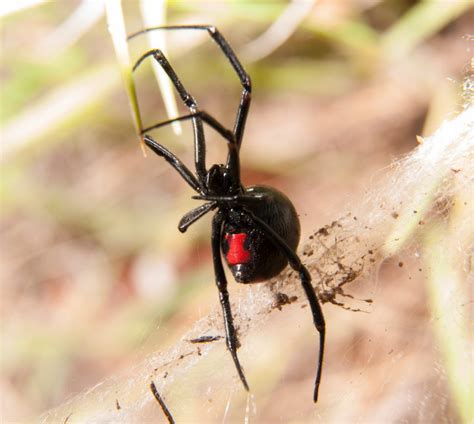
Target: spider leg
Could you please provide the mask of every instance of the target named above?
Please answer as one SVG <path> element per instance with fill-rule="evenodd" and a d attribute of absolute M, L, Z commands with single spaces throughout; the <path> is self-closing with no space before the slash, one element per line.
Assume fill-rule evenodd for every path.
<path fill-rule="evenodd" d="M 290 265 L 299 275 L 303 289 L 310 305 L 314 324 L 319 334 L 319 350 L 318 365 L 313 396 L 314 402 L 317 402 L 323 362 L 325 341 L 325 322 L 321 306 L 316 295 L 313 287 L 311 283 L 311 276 L 306 268 L 302 263 L 298 256 L 276 232 L 265 222 L 246 209 L 245 211 L 246 214 L 252 223 L 260 229 L 287 257 Z"/>
<path fill-rule="evenodd" d="M 184 233 L 188 228 L 191 225 L 207 213 L 218 206 L 216 202 L 207 202 L 192 210 L 185 214 L 181 219 L 179 223 L 178 228 L 181 233 Z"/>
<path fill-rule="evenodd" d="M 237 350 L 238 344 L 236 331 L 233 323 L 233 319 L 229 299 L 229 294 L 227 288 L 227 282 L 222 263 L 220 248 L 222 225 L 224 218 L 224 214 L 219 210 L 214 216 L 212 224 L 212 235 L 211 239 L 213 259 L 216 282 L 219 292 L 220 301 L 222 308 L 224 320 L 227 346 L 231 354 L 239 376 L 245 389 L 249 392 L 249 387 L 237 355 Z"/>
<path fill-rule="evenodd" d="M 241 64 L 232 48 L 216 27 L 209 25 L 175 25 L 177 26 L 154 27 L 145 29 L 130 35 L 127 39 L 129 40 L 141 34 L 157 30 L 206 30 L 211 37 L 221 50 L 230 63 L 239 78 L 240 82 L 243 87 L 239 106 L 233 131 L 239 148 L 241 144 L 251 101 L 251 79 Z"/>
<path fill-rule="evenodd" d="M 189 108 L 190 112 L 194 113 L 198 110 L 198 106 L 195 100 L 184 87 L 169 62 L 166 58 L 161 50 L 157 49 L 153 49 L 142 55 L 137 61 L 133 67 L 134 72 L 146 58 L 152 56 L 164 70 L 172 82 L 185 105 Z M 192 118 L 193 125 L 195 149 L 195 165 L 196 171 L 199 181 L 204 181 L 206 174 L 207 174 L 205 162 L 205 139 L 202 121 L 197 115 Z M 140 134 L 143 134 L 143 129 Z"/>
<path fill-rule="evenodd" d="M 235 139 L 234 135 L 231 131 L 227 129 L 213 117 L 205 111 L 200 110 L 194 113 L 177 117 L 164 121 L 158 123 L 146 128 L 142 130 L 142 134 L 143 133 L 165 126 L 177 121 L 182 121 L 192 119 L 196 117 L 199 117 L 216 131 L 230 143 L 235 143 Z"/>
<path fill-rule="evenodd" d="M 200 184 L 196 178 L 188 168 L 173 154 L 163 146 L 155 141 L 151 136 L 145 134 L 144 139 L 145 144 L 159 156 L 163 157 L 181 176 L 196 192 L 204 194 Z"/>
<path fill-rule="evenodd" d="M 240 165 L 239 152 L 234 133 L 227 129 L 217 120 L 205 111 L 198 111 L 191 114 L 178 117 L 158 123 L 143 130 L 142 133 L 144 133 L 170 124 L 177 121 L 182 121 L 198 117 L 201 119 L 217 132 L 225 139 L 227 140 L 228 152 L 227 164 L 232 176 L 232 178 L 236 187 L 240 187 L 241 183 L 240 178 Z"/>
<path fill-rule="evenodd" d="M 250 204 L 258 202 L 265 202 L 268 197 L 264 194 L 257 193 L 259 194 L 240 194 L 227 196 L 223 195 L 223 196 L 219 195 L 215 196 L 213 195 L 195 196 L 191 197 L 196 200 L 200 200 L 222 202 L 231 203 L 233 202 L 237 204 Z"/>
<path fill-rule="evenodd" d="M 161 407 L 162 411 L 166 417 L 169 424 L 175 424 L 175 421 L 168 408 L 157 389 L 157 388 L 153 380 L 150 384 L 150 389 L 155 399 Z"/>

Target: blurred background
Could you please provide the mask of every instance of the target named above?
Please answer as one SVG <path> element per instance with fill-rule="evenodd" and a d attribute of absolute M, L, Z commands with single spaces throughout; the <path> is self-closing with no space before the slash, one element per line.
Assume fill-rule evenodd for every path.
<path fill-rule="evenodd" d="M 13 2 L 1 6 L 1 262 L 2 372 L 0 382 L 3 422 L 22 422 L 54 406 L 136 362 L 138 357 L 174 344 L 198 318 L 219 307 L 210 254 L 210 217 L 204 218 L 183 235 L 176 230 L 180 216 L 195 206 L 190 189 L 165 162 L 151 153 L 143 157 L 105 19 L 102 1 Z M 416 135 L 429 135 L 443 119 L 462 107 L 461 83 L 472 53 L 472 25 L 474 14 L 471 1 L 354 0 L 306 2 L 221 0 L 204 2 L 169 1 L 166 6 L 167 24 L 199 23 L 216 25 L 234 48 L 253 80 L 253 98 L 241 155 L 244 184 L 269 184 L 288 194 L 300 214 L 303 240 L 314 230 L 333 221 L 360 199 L 380 170 L 417 146 Z M 347 311 L 330 304 L 324 306 L 328 327 L 327 356 L 319 405 L 311 403 L 311 388 L 314 375 L 315 335 L 304 308 L 271 316 L 252 344 L 258 350 L 285 348 L 285 354 L 276 351 L 263 382 L 259 382 L 253 422 L 460 422 L 460 413 L 449 392 L 427 302 L 423 258 L 409 251 L 404 258 L 388 258 L 368 280 L 359 283 L 375 302 L 367 314 Z M 240 84 L 224 57 L 207 35 L 187 32 L 167 36 L 168 55 L 182 81 L 203 108 L 231 129 L 239 100 Z M 167 118 L 152 69 L 147 62 L 136 73 L 137 93 L 145 127 Z M 179 136 L 169 127 L 152 134 L 192 168 L 192 129 L 185 123 Z M 128 34 L 144 27 L 138 1 L 122 2 Z M 208 165 L 225 160 L 225 145 L 212 131 L 208 131 Z M 216 422 L 241 422 L 239 413 L 225 413 L 225 404 L 214 403 L 211 411 Z M 148 49 L 143 38 L 130 42 L 132 61 Z M 248 380 L 255 383 L 253 362 L 262 353 L 244 356 Z M 274 344 L 258 342 L 260 336 L 275 339 Z M 212 422 L 211 418 L 195 418 L 193 422 Z M 170 400 L 173 407 L 188 400 Z"/>

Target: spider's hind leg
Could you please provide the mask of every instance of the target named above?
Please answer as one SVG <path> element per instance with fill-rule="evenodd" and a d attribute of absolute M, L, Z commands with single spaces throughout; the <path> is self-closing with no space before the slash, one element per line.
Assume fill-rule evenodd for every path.
<path fill-rule="evenodd" d="M 317 403 L 322 370 L 324 354 L 326 327 L 322 309 L 311 282 L 311 276 L 306 268 L 302 263 L 298 256 L 279 235 L 264 221 L 249 211 L 245 211 L 250 223 L 262 230 L 267 238 L 274 243 L 287 258 L 290 265 L 299 275 L 301 283 L 311 309 L 314 325 L 319 334 L 319 354 L 317 364 L 317 370 L 314 388 L 313 400 Z"/>

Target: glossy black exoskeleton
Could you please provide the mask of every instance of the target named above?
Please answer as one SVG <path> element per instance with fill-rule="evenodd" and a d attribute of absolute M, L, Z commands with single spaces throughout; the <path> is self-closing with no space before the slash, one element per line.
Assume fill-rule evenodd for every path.
<path fill-rule="evenodd" d="M 240 283 L 253 283 L 267 280 L 279 274 L 288 264 L 288 259 L 285 253 L 267 237 L 264 231 L 248 222 L 246 210 L 258 217 L 276 232 L 285 242 L 291 250 L 296 251 L 300 236 L 300 225 L 296 210 L 287 196 L 272 187 L 264 186 L 252 186 L 245 189 L 245 194 L 263 196 L 261 201 L 249 203 L 244 208 L 237 206 L 230 210 L 223 226 L 222 251 L 229 267 L 236 281 Z"/>
<path fill-rule="evenodd" d="M 164 158 L 182 177 L 197 194 L 192 198 L 206 202 L 184 215 L 177 228 L 182 232 L 211 210 L 216 210 L 212 223 L 211 239 L 215 276 L 224 317 L 227 346 L 231 354 L 240 378 L 245 388 L 249 388 L 237 355 L 238 340 L 232 317 L 226 278 L 222 263 L 222 253 L 237 282 L 244 283 L 254 283 L 274 277 L 289 264 L 298 274 L 310 305 L 313 319 L 320 341 L 317 371 L 313 399 L 317 402 L 323 359 L 325 335 L 325 320 L 311 281 L 311 276 L 296 253 L 300 235 L 300 225 L 296 211 L 290 200 L 282 193 L 272 187 L 262 186 L 243 187 L 240 178 L 239 153 L 251 100 L 251 81 L 229 44 L 214 26 L 176 26 L 149 28 L 131 35 L 129 39 L 146 32 L 158 30 L 187 30 L 206 31 L 216 43 L 228 60 L 239 78 L 243 89 L 233 131 L 227 129 L 208 113 L 199 109 L 195 100 L 184 87 L 161 50 L 153 49 L 142 55 L 133 67 L 134 72 L 147 57 L 152 57 L 166 72 L 190 113 L 186 115 L 159 123 L 141 130 L 145 144 L 158 155 Z M 195 175 L 172 153 L 146 133 L 152 130 L 182 120 L 191 120 L 194 132 L 195 164 Z M 207 170 L 205 160 L 205 147 L 204 122 L 226 139 L 228 150 L 226 165 L 213 165 Z"/>

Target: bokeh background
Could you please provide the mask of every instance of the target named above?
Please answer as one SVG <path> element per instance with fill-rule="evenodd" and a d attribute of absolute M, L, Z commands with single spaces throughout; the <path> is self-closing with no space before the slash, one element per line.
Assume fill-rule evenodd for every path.
<path fill-rule="evenodd" d="M 1 233 L 1 314 L 2 318 L 1 389 L 3 422 L 24 422 L 135 363 L 140 357 L 175 343 L 198 318 L 219 307 L 210 254 L 210 218 L 203 219 L 182 236 L 176 229 L 180 217 L 195 205 L 189 187 L 159 157 L 142 155 L 100 0 L 90 2 L 68 1 L 39 2 L 14 12 L 1 5 Z M 233 46 L 253 80 L 254 95 L 242 151 L 242 171 L 244 184 L 267 183 L 285 192 L 293 200 L 302 221 L 302 237 L 334 220 L 362 197 L 379 171 L 417 146 L 416 135 L 429 135 L 441 121 L 462 106 L 461 83 L 472 53 L 472 1 L 321 1 L 304 6 L 282 1 L 222 1 L 166 3 L 167 23 L 209 23 L 217 26 Z M 347 311 L 332 305 L 324 306 L 328 328 L 327 355 L 320 403 L 315 408 L 310 397 L 314 368 L 315 340 L 310 322 L 299 322 L 309 311 L 299 308 L 270 317 L 261 333 L 253 334 L 253 346 L 260 351 L 282 345 L 286 354 L 274 352 L 252 415 L 252 422 L 460 422 L 460 414 L 447 386 L 427 300 L 422 258 L 411 250 L 402 257 L 389 258 L 358 287 L 375 301 L 366 314 Z M 240 86 L 222 54 L 205 34 L 180 34 L 168 36 L 169 57 L 186 86 L 201 106 L 231 128 L 239 100 Z M 166 119 L 161 95 L 148 63 L 137 72 L 138 96 L 145 126 Z M 185 123 L 180 137 L 169 128 L 152 134 L 192 166 L 192 131 Z M 129 34 L 144 27 L 138 1 L 122 2 Z M 208 130 L 208 164 L 223 162 L 226 153 L 221 140 Z M 214 403 L 210 408 L 217 422 L 240 422 L 240 412 L 225 414 L 225 404 Z M 131 57 L 136 59 L 147 48 L 141 39 L 130 43 Z M 245 356 L 248 381 L 253 382 L 252 355 Z M 169 400 L 182 410 L 196 398 Z M 262 337 L 274 338 L 276 343 L 261 343 Z M 211 422 L 203 415 L 189 421 Z"/>

